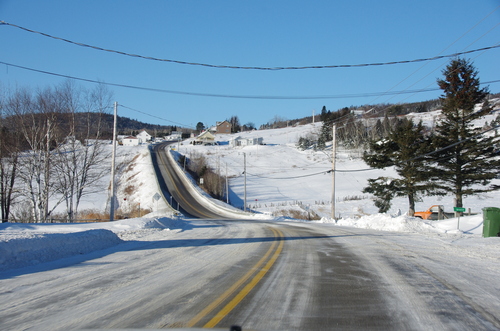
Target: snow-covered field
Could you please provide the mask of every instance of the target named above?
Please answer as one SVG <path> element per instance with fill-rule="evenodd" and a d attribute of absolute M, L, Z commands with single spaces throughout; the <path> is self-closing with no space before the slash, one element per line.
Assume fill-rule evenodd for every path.
<path fill-rule="evenodd" d="M 335 205 L 337 222 L 331 216 L 332 176 L 327 172 L 331 167 L 331 153 L 311 150 L 300 151 L 295 146 L 299 138 L 320 133 L 321 122 L 302 126 L 218 136 L 219 146 L 193 146 L 187 140 L 179 145 L 178 152 L 189 157 L 201 152 L 207 158 L 214 169 L 218 169 L 222 175 L 229 177 L 230 201 L 233 206 L 242 208 L 244 196 L 244 152 L 247 163 L 246 191 L 248 208 L 263 218 L 289 222 L 311 222 L 322 223 L 326 226 L 342 226 L 368 228 L 383 231 L 407 232 L 435 238 L 450 245 L 450 249 L 467 247 L 483 255 L 498 256 L 500 249 L 500 238 L 482 238 L 482 207 L 500 207 L 500 191 L 466 198 L 463 205 L 477 215 L 442 221 L 422 221 L 404 215 L 408 207 L 405 199 L 396 197 L 388 214 L 379 214 L 369 195 L 361 193 L 369 178 L 393 174 L 391 170 L 371 170 L 363 162 L 359 151 L 338 150 L 336 161 L 336 184 Z M 138 240 L 152 231 L 162 231 L 174 237 L 176 232 L 188 229 L 189 221 L 175 216 L 162 199 L 158 201 L 152 198 L 159 191 L 155 178 L 148 149 L 145 145 L 134 147 L 118 146 L 118 162 L 119 166 L 117 199 L 121 210 L 125 214 L 140 205 L 141 209 L 153 211 L 143 217 L 112 222 L 76 224 L 24 224 L 14 223 L 0 224 L 0 271 L 31 266 L 48 261 L 74 257 L 122 243 L 129 240 Z M 103 210 L 107 207 L 107 192 L 104 188 L 100 193 L 87 196 L 80 208 Z M 444 205 L 446 211 L 452 211 L 453 199 L 449 197 L 425 197 L 417 205 L 417 210 L 424 210 L 434 204 Z M 237 136 L 244 138 L 263 138 L 265 145 L 232 148 L 229 142 Z M 316 213 L 321 220 L 311 221 L 296 220 L 281 215 L 290 215 L 292 211 L 305 215 Z M 422 120 L 432 122 L 439 113 L 425 113 Z M 103 178 L 103 187 L 107 187 L 108 178 Z M 419 119 L 419 114 L 413 114 L 414 118 Z"/>

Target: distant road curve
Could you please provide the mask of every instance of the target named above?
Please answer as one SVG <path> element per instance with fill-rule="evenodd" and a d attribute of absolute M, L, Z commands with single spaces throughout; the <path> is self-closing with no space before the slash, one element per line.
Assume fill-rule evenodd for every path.
<path fill-rule="evenodd" d="M 168 156 L 168 146 L 172 144 L 170 141 L 152 146 L 151 150 L 153 161 L 159 184 L 167 201 L 171 204 L 172 208 L 176 209 L 188 217 L 207 219 L 236 219 L 249 218 L 249 214 L 237 211 L 225 210 L 221 207 L 211 205 L 207 199 L 200 199 L 200 197 L 195 195 L 189 185 L 178 171 L 177 166 L 174 162 L 173 158 Z"/>

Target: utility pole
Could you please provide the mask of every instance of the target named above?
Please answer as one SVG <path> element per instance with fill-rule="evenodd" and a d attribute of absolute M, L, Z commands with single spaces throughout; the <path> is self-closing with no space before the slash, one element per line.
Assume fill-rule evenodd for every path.
<path fill-rule="evenodd" d="M 226 203 L 229 204 L 229 194 L 228 177 L 228 172 L 227 163 L 225 163 L 226 177 Z"/>
<path fill-rule="evenodd" d="M 335 219 L 335 172 L 336 152 L 336 126 L 334 123 L 332 126 L 332 196 L 331 215 L 332 219 Z"/>
<path fill-rule="evenodd" d="M 116 146 L 116 138 L 117 116 L 117 109 L 118 105 L 116 101 L 114 104 L 114 123 L 113 127 L 112 154 L 111 174 L 110 185 L 111 194 L 110 203 L 110 221 L 114 221 L 115 203 L 114 186 L 115 168 Z"/>
<path fill-rule="evenodd" d="M 244 158 L 244 211 L 246 211 L 247 201 L 247 197 L 246 180 L 247 175 L 246 172 L 246 154 L 247 153 L 243 152 Z"/>
<path fill-rule="evenodd" d="M 219 153 L 219 149 L 218 148 L 216 149 L 217 153 L 217 194 L 222 191 L 221 182 L 220 183 L 221 174 L 220 157 Z"/>
<path fill-rule="evenodd" d="M 49 159 L 50 151 L 51 129 L 52 131 L 50 118 L 47 118 L 47 126 L 46 143 L 46 147 L 44 163 L 44 184 L 43 205 L 42 203 L 43 209 L 39 212 L 43 212 L 43 215 L 40 215 L 40 219 L 46 221 L 49 217 L 48 206 L 49 192 L 48 194 L 49 188 L 50 161 Z"/>

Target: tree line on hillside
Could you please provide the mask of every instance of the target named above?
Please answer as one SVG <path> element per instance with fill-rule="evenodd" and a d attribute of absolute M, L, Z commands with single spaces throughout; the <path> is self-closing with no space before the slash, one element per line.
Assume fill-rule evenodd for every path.
<path fill-rule="evenodd" d="M 491 113 L 492 109 L 487 99 L 488 88 L 481 88 L 478 73 L 471 62 L 465 59 L 457 58 L 452 60 L 443 71 L 443 78 L 436 81 L 443 93 L 439 101 L 442 111 L 442 119 L 432 128 L 427 128 L 420 122 L 415 124 L 411 119 L 403 118 L 390 119 L 387 113 L 383 121 L 378 120 L 371 128 L 366 127 L 359 121 L 354 120 L 347 108 L 328 116 L 317 144 L 321 146 L 321 139 L 331 139 L 331 129 L 333 124 L 338 125 L 338 140 L 346 146 L 355 147 L 368 144 L 362 159 L 370 166 L 381 169 L 394 166 L 398 178 L 381 177 L 370 179 L 364 193 L 372 193 L 380 212 L 387 212 L 391 205 L 391 200 L 397 196 L 408 198 L 410 217 L 415 213 L 415 203 L 423 194 L 432 195 L 454 195 L 454 207 L 463 207 L 463 197 L 500 189 L 500 186 L 491 184 L 492 180 L 500 176 L 500 151 L 499 136 L 496 130 L 491 134 L 485 134 L 486 130 L 498 129 L 500 122 L 500 115 L 486 127 L 476 127 L 473 122 Z"/>
<path fill-rule="evenodd" d="M 191 131 L 187 129 L 179 128 L 176 126 L 166 125 L 150 124 L 139 121 L 125 117 L 121 116 L 117 116 L 117 134 L 124 135 L 130 135 L 134 136 L 138 134 L 141 130 L 147 130 L 152 136 L 157 137 L 161 137 L 170 135 L 172 131 L 186 130 Z M 104 121 L 111 129 L 113 126 L 113 115 L 109 114 L 104 114 Z"/>

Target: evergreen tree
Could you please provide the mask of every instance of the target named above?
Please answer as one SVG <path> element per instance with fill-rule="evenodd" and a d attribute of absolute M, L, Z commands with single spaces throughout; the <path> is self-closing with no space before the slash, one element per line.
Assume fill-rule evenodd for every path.
<path fill-rule="evenodd" d="M 345 107 L 335 112 L 327 111 L 325 105 L 322 110 L 321 117 L 321 121 L 323 121 L 323 126 L 322 124 L 320 135 L 318 139 L 318 149 L 324 149 L 327 142 L 332 140 L 332 130 L 333 124 L 340 120 L 345 118 L 350 112 L 349 108 Z"/>
<path fill-rule="evenodd" d="M 383 141 L 371 141 L 369 151 L 364 152 L 363 159 L 371 167 L 380 169 L 394 166 L 399 178 L 380 177 L 375 179 L 369 179 L 369 185 L 362 191 L 365 193 L 371 193 L 376 197 L 375 204 L 379 209 L 379 212 L 387 212 L 390 208 L 392 198 L 396 196 L 404 196 L 408 197 L 409 207 L 408 215 L 413 216 L 415 209 L 415 203 L 418 199 L 419 193 L 424 192 L 430 193 L 434 187 L 428 180 L 428 176 L 421 159 L 415 159 L 416 156 L 423 155 L 428 151 L 429 145 L 428 140 L 424 135 L 424 128 L 421 122 L 415 125 L 412 120 L 403 119 L 400 124 L 395 127 Z"/>
<path fill-rule="evenodd" d="M 433 140 L 435 152 L 432 156 L 433 162 L 431 166 L 433 177 L 441 182 L 440 188 L 443 192 L 455 194 L 455 207 L 463 207 L 463 197 L 477 193 L 487 192 L 499 188 L 494 186 L 488 186 L 492 180 L 498 175 L 500 167 L 500 160 L 494 157 L 494 136 L 480 135 L 481 127 L 476 128 L 473 122 L 487 114 L 492 110 L 485 99 L 488 93 L 487 88 L 481 89 L 477 71 L 468 60 L 458 58 L 452 60 L 448 66 L 443 70 L 444 79 L 438 80 L 438 84 L 444 93 L 441 98 L 443 119 L 436 126 L 435 136 Z M 477 104 L 482 104 L 481 108 L 475 108 Z"/>
<path fill-rule="evenodd" d="M 323 106 L 321 111 L 320 120 L 323 122 L 327 122 L 329 120 L 331 113 L 330 111 L 327 111 L 326 106 Z"/>
<path fill-rule="evenodd" d="M 203 123 L 202 122 L 198 122 L 196 126 L 196 132 L 197 130 L 200 134 L 205 128 L 205 127 Z"/>

